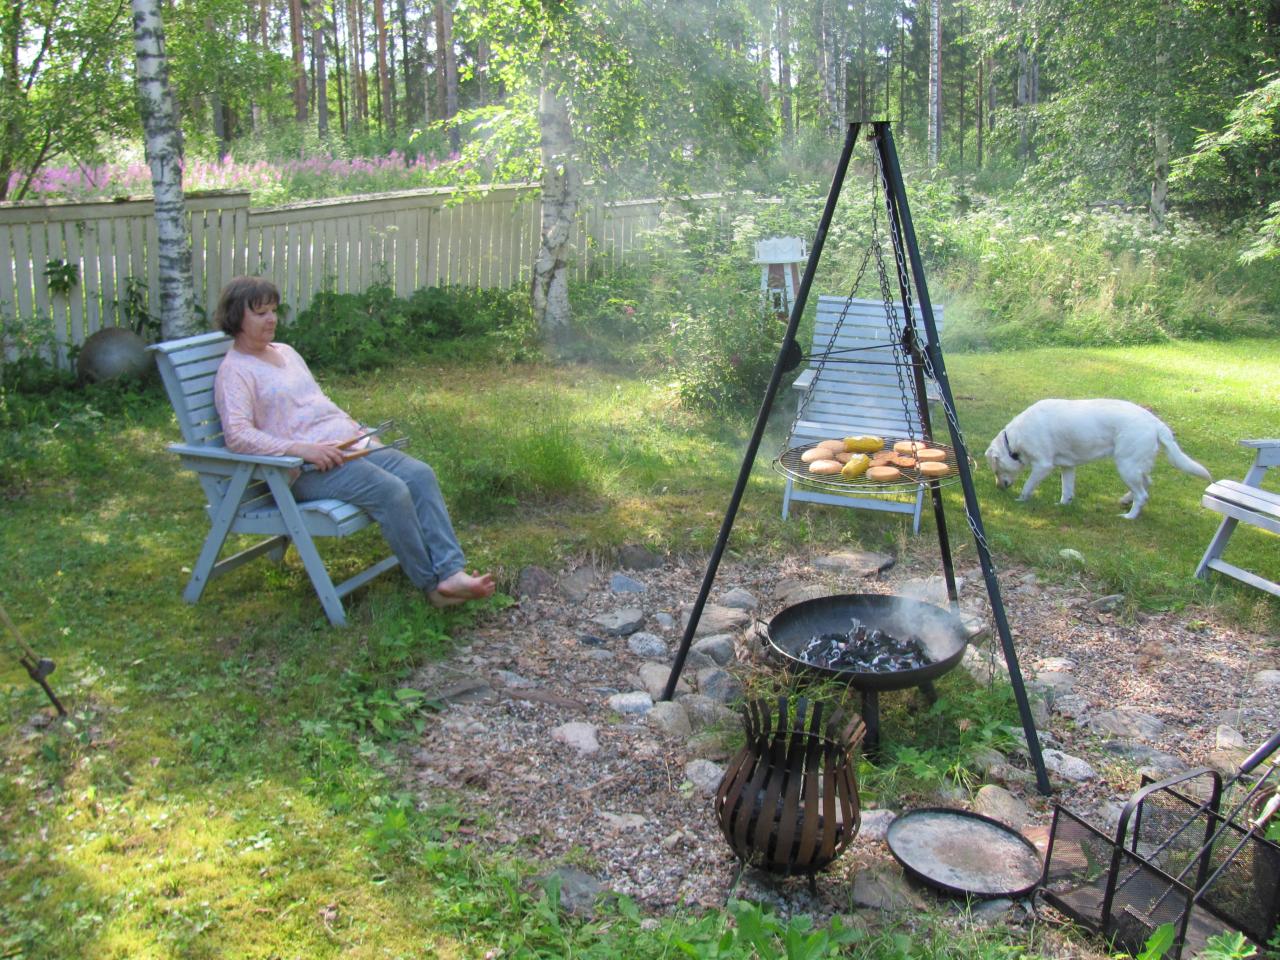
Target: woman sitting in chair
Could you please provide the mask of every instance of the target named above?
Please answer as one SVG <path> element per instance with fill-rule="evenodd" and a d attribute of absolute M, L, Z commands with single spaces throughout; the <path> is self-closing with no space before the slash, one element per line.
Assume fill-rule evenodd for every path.
<path fill-rule="evenodd" d="M 274 283 L 259 277 L 236 277 L 222 290 L 214 317 L 216 326 L 235 340 L 216 373 L 214 395 L 228 449 L 244 454 L 298 456 L 314 468 L 302 471 L 292 484 L 298 501 L 334 498 L 356 504 L 374 518 L 408 578 L 438 607 L 448 606 L 491 596 L 495 588 L 493 576 L 469 574 L 433 470 L 428 465 L 372 437 L 349 443 L 362 432 L 361 425 L 325 396 L 300 355 L 288 345 L 274 342 L 280 294 Z"/>

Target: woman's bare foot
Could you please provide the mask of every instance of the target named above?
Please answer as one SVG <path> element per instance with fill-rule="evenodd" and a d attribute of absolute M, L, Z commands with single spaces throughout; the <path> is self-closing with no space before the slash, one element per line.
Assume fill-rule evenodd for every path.
<path fill-rule="evenodd" d="M 472 575 L 461 569 L 436 585 L 436 588 L 429 593 L 429 598 L 438 605 L 450 605 L 467 601 L 487 598 L 494 593 L 496 585 L 491 574 Z"/>

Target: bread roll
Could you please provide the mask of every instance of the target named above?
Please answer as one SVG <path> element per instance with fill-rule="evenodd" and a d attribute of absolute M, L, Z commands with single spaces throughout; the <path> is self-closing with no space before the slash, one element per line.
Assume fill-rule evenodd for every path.
<path fill-rule="evenodd" d="M 839 461 L 832 459 L 819 459 L 810 463 L 808 468 L 809 472 L 814 474 L 831 475 L 840 473 L 843 466 Z"/>
<path fill-rule="evenodd" d="M 935 461 L 926 461 L 919 464 L 917 469 L 923 475 L 930 477 L 940 477 L 946 475 L 950 472 L 950 468 L 946 463 Z"/>
<path fill-rule="evenodd" d="M 868 479 L 877 482 L 884 482 L 894 480 L 901 477 L 901 471 L 896 467 L 884 465 L 870 467 L 867 471 L 866 475 Z"/>
<path fill-rule="evenodd" d="M 914 457 L 903 455 L 898 455 L 887 461 L 888 465 L 895 466 L 902 469 L 910 469 L 916 467 L 918 461 Z"/>
<path fill-rule="evenodd" d="M 934 448 L 928 448 L 917 451 L 915 455 L 918 460 L 923 461 L 945 461 L 947 456 L 946 451 Z"/>
<path fill-rule="evenodd" d="M 843 464 L 847 464 L 852 458 L 859 455 L 848 451 L 842 451 L 834 454 L 832 458 L 837 460 Z"/>
<path fill-rule="evenodd" d="M 815 446 L 826 449 L 832 452 L 843 452 L 846 448 L 843 439 L 829 439 L 818 442 Z"/>
<path fill-rule="evenodd" d="M 883 450 L 871 455 L 872 465 L 883 465 L 890 464 L 893 459 L 897 456 L 892 450 Z"/>
<path fill-rule="evenodd" d="M 811 463 L 816 460 L 830 458 L 830 452 L 827 448 L 819 447 L 815 447 L 803 452 L 800 458 L 803 463 Z"/>
<path fill-rule="evenodd" d="M 893 447 L 894 451 L 900 454 L 906 454 L 913 455 L 918 451 L 926 448 L 928 446 L 925 442 L 910 440 L 902 440 L 895 443 Z"/>

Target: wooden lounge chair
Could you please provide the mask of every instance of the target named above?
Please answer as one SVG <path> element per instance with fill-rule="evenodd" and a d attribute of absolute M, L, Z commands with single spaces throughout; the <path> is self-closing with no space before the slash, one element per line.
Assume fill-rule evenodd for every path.
<path fill-rule="evenodd" d="M 161 375 L 185 442 L 167 447 L 179 456 L 184 467 L 196 473 L 205 494 L 211 527 L 183 595 L 188 603 L 196 604 L 209 580 L 265 553 L 280 561 L 290 541 L 296 548 L 331 623 L 340 626 L 346 622 L 341 598 L 399 563 L 390 555 L 340 584 L 333 584 L 313 540 L 317 537 L 345 537 L 374 522 L 361 508 L 337 499 L 296 502 L 290 488 L 290 472 L 303 466 L 301 458 L 286 456 L 258 456 L 234 453 L 224 447 L 221 422 L 213 401 L 213 377 L 233 341 L 222 333 L 210 333 L 153 345 Z M 268 538 L 221 561 L 217 560 L 230 534 L 262 535 Z"/>
<path fill-rule="evenodd" d="M 1280 466 L 1280 439 L 1241 440 L 1240 445 L 1255 449 L 1255 459 L 1242 482 L 1227 480 L 1217 481 L 1208 486 L 1202 499 L 1203 506 L 1224 516 L 1196 571 L 1197 578 L 1207 579 L 1209 570 L 1215 570 L 1279 597 L 1280 584 L 1266 579 L 1221 559 L 1228 541 L 1240 522 L 1280 535 L 1280 495 L 1261 489 L 1261 482 L 1269 468 Z"/>
<path fill-rule="evenodd" d="M 924 434 L 909 391 L 904 401 L 903 386 L 910 390 L 910 371 L 893 367 L 899 352 L 895 348 L 883 301 L 823 295 L 818 300 L 810 366 L 800 374 L 792 386 L 799 393 L 796 419 L 791 429 L 791 446 L 851 435 L 866 434 L 899 438 Z M 921 484 L 913 495 L 871 497 L 824 492 L 806 488 L 787 477 L 781 515 L 786 520 L 791 502 L 810 502 L 912 515 L 914 534 L 919 530 L 925 487 Z M 914 318 L 917 335 L 923 343 L 927 335 L 918 306 Z M 935 324 L 940 332 L 943 320 L 942 306 L 934 304 Z M 935 430 L 946 436 L 945 423 L 937 423 Z M 833 356 L 823 365 L 819 357 L 824 353 Z"/>

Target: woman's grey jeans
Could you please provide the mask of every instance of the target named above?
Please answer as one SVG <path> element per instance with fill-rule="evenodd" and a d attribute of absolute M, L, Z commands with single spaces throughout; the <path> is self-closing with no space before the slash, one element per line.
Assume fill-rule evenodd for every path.
<path fill-rule="evenodd" d="M 465 559 L 455 534 L 434 472 L 430 466 L 396 449 L 387 447 L 327 471 L 305 471 L 292 484 L 297 501 L 333 498 L 344 500 L 363 508 L 380 526 L 382 533 L 409 579 L 418 589 L 431 590 L 441 581 L 464 568 Z"/>

